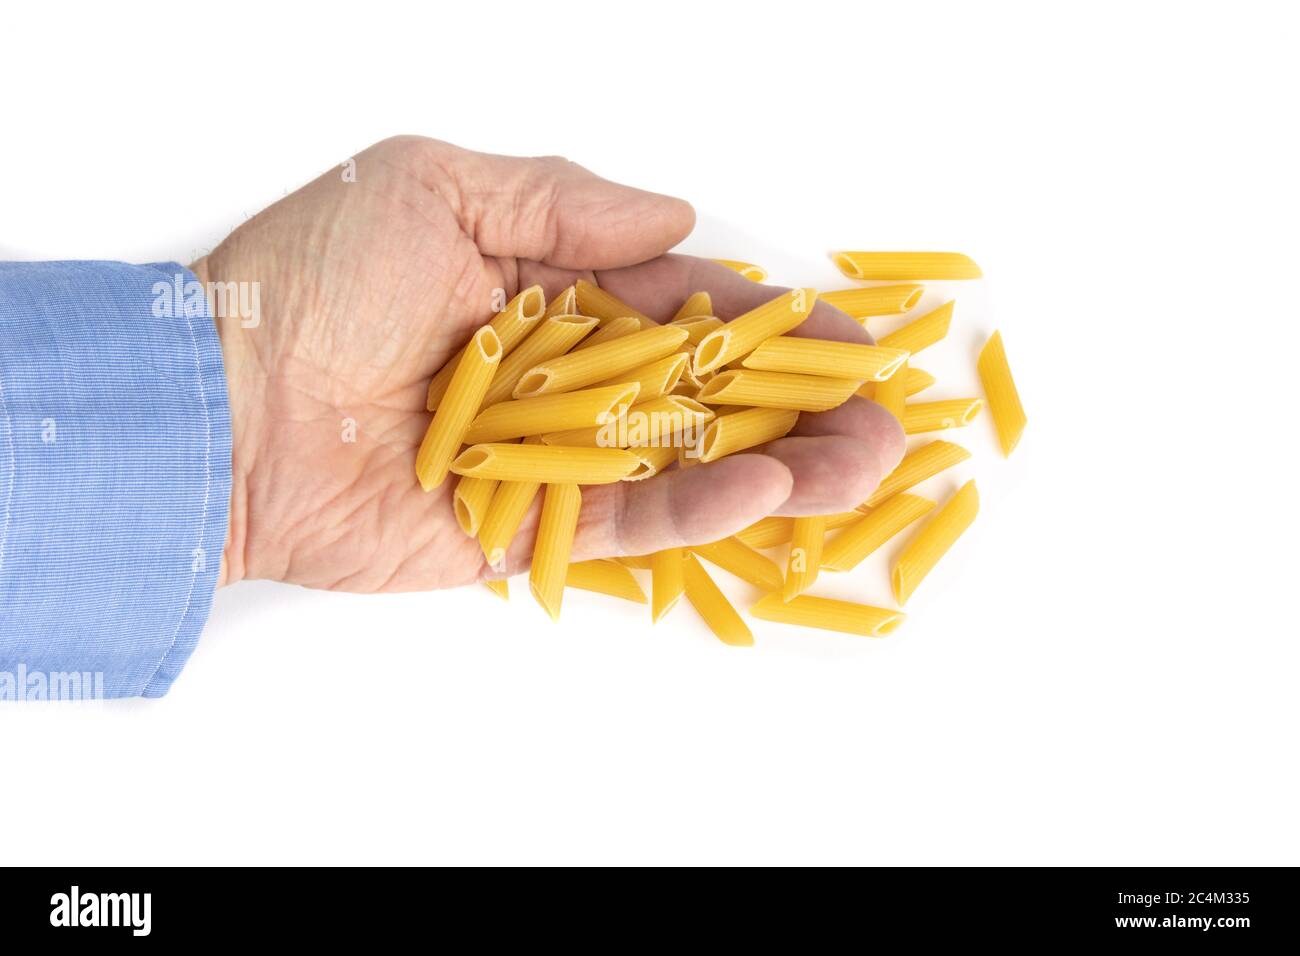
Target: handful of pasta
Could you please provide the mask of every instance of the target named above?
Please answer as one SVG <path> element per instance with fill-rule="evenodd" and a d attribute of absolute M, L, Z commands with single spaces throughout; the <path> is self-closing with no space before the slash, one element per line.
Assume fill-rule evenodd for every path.
<path fill-rule="evenodd" d="M 459 526 L 478 541 L 488 565 L 499 568 L 524 517 L 539 494 L 543 499 L 530 572 L 531 594 L 558 621 L 565 588 L 580 588 L 647 604 L 647 599 L 631 568 L 651 571 L 651 616 L 656 623 L 685 596 L 720 640 L 731 645 L 752 645 L 752 631 L 702 566 L 701 559 L 752 584 L 765 595 L 748 609 L 753 618 L 875 637 L 894 631 L 905 616 L 897 610 L 809 594 L 821 571 L 849 571 L 896 536 L 918 524 L 891 566 L 891 592 L 900 607 L 973 522 L 980 503 L 972 480 L 940 505 L 908 490 L 971 456 L 957 444 L 935 438 L 912 448 L 869 498 L 851 512 L 798 518 L 768 517 L 724 540 L 640 556 L 569 562 L 585 485 L 646 479 L 666 469 L 708 462 L 779 439 L 793 429 L 801 413 L 830 410 L 857 395 L 875 400 L 897 416 L 909 436 L 967 426 L 987 403 L 1003 454 L 1010 455 L 1027 423 L 998 332 L 986 342 L 976 363 L 985 398 L 911 401 L 936 380 L 913 363 L 919 353 L 946 338 L 953 314 L 953 300 L 908 322 L 872 346 L 790 335 L 811 312 L 818 291 L 799 287 L 725 323 L 714 315 L 708 292 L 696 293 L 662 326 L 594 284 L 580 281 L 546 304 L 540 286 L 524 290 L 439 371 L 429 386 L 427 407 L 434 415 L 416 459 L 417 478 L 427 491 L 458 475 L 453 500 Z M 925 280 L 980 278 L 977 264 L 962 254 L 841 252 L 832 257 L 845 276 L 878 284 L 823 293 L 820 298 L 865 324 L 873 316 L 902 315 L 919 303 Z M 747 262 L 716 260 L 759 283 L 767 272 Z M 784 569 L 762 551 L 789 545 Z M 509 587 L 503 578 L 486 584 L 505 599 Z"/>

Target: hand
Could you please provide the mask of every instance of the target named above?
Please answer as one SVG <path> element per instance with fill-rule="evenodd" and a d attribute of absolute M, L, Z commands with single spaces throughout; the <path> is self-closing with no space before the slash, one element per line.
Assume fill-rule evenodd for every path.
<path fill-rule="evenodd" d="M 579 278 L 593 280 L 655 319 L 667 320 L 691 292 L 708 289 L 720 318 L 731 318 L 784 290 L 755 284 L 706 260 L 663 255 L 690 232 L 695 217 L 689 204 L 609 182 L 559 158 L 517 159 L 470 152 L 433 140 L 403 137 L 382 142 L 355 157 L 355 182 L 336 168 L 243 224 L 194 268 L 201 282 L 259 282 L 261 315 L 256 328 L 218 318 L 228 377 L 233 429 L 234 487 L 222 579 L 271 578 L 321 588 L 368 592 L 439 588 L 474 582 L 489 572 L 476 542 L 460 532 L 450 504 L 455 478 L 426 495 L 415 480 L 414 456 L 428 423 L 424 392 L 432 375 L 492 313 L 493 292 L 541 284 L 549 298 Z M 847 510 L 865 498 L 904 453 L 898 422 L 875 404 L 857 398 L 829 413 L 802 416 L 795 433 L 762 449 L 644 481 L 585 488 L 573 559 L 640 553 L 721 538 L 771 513 L 806 514 Z M 820 303 L 801 328 L 802 334 L 870 342 L 858 323 Z M 539 502 L 521 528 L 508 558 L 511 571 L 528 566 Z"/>

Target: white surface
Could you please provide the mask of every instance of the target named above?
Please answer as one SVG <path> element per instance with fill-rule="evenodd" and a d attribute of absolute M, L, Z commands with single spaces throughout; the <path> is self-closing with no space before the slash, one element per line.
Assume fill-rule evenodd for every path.
<path fill-rule="evenodd" d="M 640 610 L 571 591 L 558 628 L 520 595 L 509 608 L 484 590 L 389 597 L 327 595 L 257 582 L 221 592 L 199 650 L 165 701 L 0 709 L 6 863 L 428 862 L 1297 863 L 1295 513 L 1289 401 L 1297 343 L 1294 95 L 1300 80 L 1282 7 L 1097 4 L 1075 10 L 1048 4 L 484 4 L 392 6 L 376 2 L 290 13 L 275 5 L 155 6 L 147 16 L 100 6 L 73 15 L 22 3 L 5 12 L 0 256 L 192 259 L 247 215 L 376 139 L 416 131 L 479 149 L 525 154 L 562 153 L 611 178 L 688 197 L 701 215 L 686 251 L 761 261 L 778 281 L 831 283 L 828 248 L 955 248 L 974 254 L 990 278 L 991 310 L 961 299 L 944 363 L 957 370 L 986 330 L 1000 326 L 1032 421 L 1012 461 L 994 456 L 987 418 L 968 430 L 985 509 L 957 555 L 920 588 L 898 633 L 876 641 L 755 624 L 758 647 L 740 652 L 714 642 L 686 606 L 653 630 Z"/>

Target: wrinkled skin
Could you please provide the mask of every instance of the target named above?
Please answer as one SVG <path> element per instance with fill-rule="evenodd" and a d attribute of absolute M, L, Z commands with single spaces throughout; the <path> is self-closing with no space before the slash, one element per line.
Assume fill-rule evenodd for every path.
<path fill-rule="evenodd" d="M 229 380 L 234 442 L 234 490 L 221 579 L 270 578 L 312 587 L 370 592 L 452 587 L 480 580 L 489 573 L 477 544 L 460 532 L 450 504 L 455 476 L 431 493 L 422 492 L 414 476 L 414 457 L 430 417 L 423 406 L 428 380 L 491 313 L 494 292 L 541 284 L 549 298 L 580 277 L 593 280 L 659 321 L 667 320 L 691 292 L 708 289 L 720 318 L 729 319 L 784 291 L 752 283 L 710 261 L 664 254 L 691 231 L 695 213 L 680 200 L 612 184 L 561 158 L 516 159 L 469 152 L 434 140 L 400 136 L 355 156 L 355 181 L 346 181 L 340 166 L 254 217 L 193 267 L 201 280 L 260 282 L 260 324 L 246 329 L 237 318 L 218 320 Z M 904 438 L 896 421 L 878 406 L 857 397 L 831 413 L 803 415 L 794 433 L 759 450 L 644 481 L 585 488 L 573 560 L 650 551 L 722 538 L 770 513 L 794 515 L 846 510 L 865 498 L 902 456 Z M 856 322 L 820 303 L 798 333 L 851 341 L 871 341 Z M 508 571 L 527 567 L 540 500 L 526 519 L 510 551 Z"/>

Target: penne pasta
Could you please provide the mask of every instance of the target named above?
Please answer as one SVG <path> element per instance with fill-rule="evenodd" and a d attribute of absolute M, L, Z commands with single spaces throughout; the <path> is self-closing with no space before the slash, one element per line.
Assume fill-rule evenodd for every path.
<path fill-rule="evenodd" d="M 753 636 L 749 628 L 694 556 L 688 553 L 683 559 L 683 576 L 686 597 L 715 635 L 724 643 L 734 646 L 753 646 Z"/>
<path fill-rule="evenodd" d="M 480 328 L 471 340 L 453 374 L 446 393 L 429 425 L 416 458 L 416 474 L 425 493 L 441 485 L 447 475 L 449 465 L 463 443 L 464 436 L 478 411 L 501 357 L 500 341 L 494 329 L 489 325 Z"/>
<path fill-rule="evenodd" d="M 736 260 L 722 259 L 713 259 L 712 261 L 727 268 L 756 283 L 762 283 L 768 276 L 768 272 L 760 266 L 750 263 Z"/>
<path fill-rule="evenodd" d="M 571 563 L 568 567 L 565 582 L 566 587 L 601 593 L 642 604 L 647 602 L 644 592 L 628 568 L 614 560 L 602 559 Z"/>
<path fill-rule="evenodd" d="M 826 530 L 826 516 L 809 516 L 794 518 L 791 548 L 789 553 L 782 597 L 787 603 L 809 588 L 816 581 L 821 567 L 823 546 Z"/>
<path fill-rule="evenodd" d="M 905 603 L 920 583 L 974 520 L 978 512 L 979 502 L 977 490 L 973 479 L 962 486 L 909 542 L 894 564 L 891 579 L 894 596 L 900 606 Z"/>
<path fill-rule="evenodd" d="M 834 571 L 849 571 L 906 527 L 932 510 L 936 503 L 924 498 L 906 494 L 897 494 L 869 511 L 858 521 L 845 527 L 824 545 L 821 557 L 821 568 Z"/>
<path fill-rule="evenodd" d="M 821 293 L 820 299 L 860 321 L 875 316 L 897 314 L 909 311 L 919 303 L 924 291 L 923 286 L 915 284 L 903 284 L 839 290 Z"/>
<path fill-rule="evenodd" d="M 597 319 L 574 315 L 563 315 L 546 318 L 531 336 L 503 361 L 484 399 L 484 404 L 488 406 L 495 405 L 510 398 L 517 383 L 529 369 L 541 362 L 566 353 L 597 327 Z"/>
<path fill-rule="evenodd" d="M 859 508 L 871 508 L 970 457 L 970 452 L 958 445 L 942 440 L 935 440 L 908 453 L 890 474 L 884 478 L 876 490 Z"/>
<path fill-rule="evenodd" d="M 714 417 L 714 411 L 691 399 L 678 396 L 663 396 L 634 406 L 623 415 L 611 415 L 598 426 L 544 434 L 540 437 L 545 444 L 579 447 L 636 448 L 675 446 L 681 444 L 673 439 L 682 433 L 702 430 L 705 424 Z"/>
<path fill-rule="evenodd" d="M 852 602 L 804 595 L 787 602 L 782 600 L 780 594 L 769 594 L 750 607 L 750 614 L 759 619 L 779 623 L 790 624 L 870 637 L 880 637 L 894 631 L 906 616 L 900 612 Z"/>
<path fill-rule="evenodd" d="M 577 314 L 576 294 L 574 285 L 570 285 L 552 299 L 547 305 L 542 319 L 546 319 L 561 315 L 573 315 Z"/>
<path fill-rule="evenodd" d="M 509 589 L 508 578 L 487 580 L 483 582 L 487 588 L 503 600 L 509 600 Z"/>
<path fill-rule="evenodd" d="M 907 351 L 913 356 L 925 348 L 941 340 L 947 335 L 953 312 L 954 302 L 950 301 L 877 340 L 877 345 L 881 347 L 901 349 Z"/>
<path fill-rule="evenodd" d="M 1004 455 L 1009 457 L 1019 441 L 1027 421 L 1007 360 L 1000 332 L 996 330 L 979 353 L 977 366 L 1001 449 Z"/>
<path fill-rule="evenodd" d="M 686 331 L 678 327 L 656 326 L 583 351 L 560 356 L 538 364 L 526 372 L 515 387 L 513 394 L 515 398 L 533 397 L 543 394 L 569 391 L 610 379 L 679 351 L 687 336 Z"/>
<path fill-rule="evenodd" d="M 599 319 L 603 328 L 605 322 L 622 317 L 636 317 L 644 329 L 656 325 L 649 317 L 628 305 L 610 293 L 594 284 L 583 280 L 578 280 L 575 286 L 576 299 L 579 313 Z"/>
<path fill-rule="evenodd" d="M 683 570 L 685 554 L 683 548 L 671 548 L 654 553 L 651 557 L 652 587 L 652 620 L 656 623 L 672 609 L 682 596 L 684 588 Z"/>
<path fill-rule="evenodd" d="M 799 411 L 782 408 L 749 408 L 744 410 L 716 418 L 705 428 L 700 444 L 699 462 L 704 463 L 710 462 L 742 450 L 764 444 L 786 435 L 797 423 Z"/>
<path fill-rule="evenodd" d="M 502 357 L 508 356 L 528 335 L 543 317 L 545 302 L 541 287 L 534 285 L 520 292 L 489 324 L 498 335 Z M 427 390 L 426 407 L 428 411 L 435 411 L 446 392 L 456 367 L 468 346 L 459 351 L 436 373 Z"/>
<path fill-rule="evenodd" d="M 905 409 L 905 392 L 907 364 L 905 362 L 902 367 L 896 370 L 894 375 L 888 379 L 876 383 L 873 395 L 873 400 L 901 422 Z"/>
<path fill-rule="evenodd" d="M 603 385 L 607 384 L 634 383 L 638 385 L 638 401 L 645 401 L 666 395 L 677 386 L 685 370 L 689 368 L 689 357 L 684 353 L 678 352 L 636 368 L 630 369 L 617 376 L 618 382 L 612 380 L 599 383 Z"/>
<path fill-rule="evenodd" d="M 671 321 L 676 322 L 696 317 L 713 317 L 713 312 L 711 296 L 706 290 L 691 294 L 674 315 Z"/>
<path fill-rule="evenodd" d="M 576 346 L 572 351 L 575 352 L 618 339 L 638 331 L 642 328 L 641 321 L 633 316 L 621 316 L 602 322 L 596 331 Z"/>
<path fill-rule="evenodd" d="M 471 444 L 494 442 L 547 432 L 597 426 L 608 419 L 616 418 L 636 401 L 639 385 L 627 383 L 503 402 L 483 409 L 474 420 L 465 436 L 465 442 Z"/>
<path fill-rule="evenodd" d="M 779 546 L 792 540 L 795 518 L 772 516 L 760 520 L 737 533 L 735 537 L 753 549 L 764 549 Z M 851 511 L 825 515 L 827 530 L 837 529 L 853 523 L 861 518 L 861 512 Z"/>
<path fill-rule="evenodd" d="M 824 411 L 836 407 L 852 397 L 862 383 L 857 380 L 743 369 L 722 372 L 705 384 L 697 395 L 699 401 L 711 404 L 731 404 L 810 411 Z"/>
<path fill-rule="evenodd" d="M 687 343 L 691 346 L 697 346 L 704 337 L 723 326 L 722 320 L 712 316 L 693 316 L 680 320 L 674 320 L 668 324 L 673 327 L 683 328 L 688 332 Z"/>
<path fill-rule="evenodd" d="M 968 424 L 977 416 L 983 405 L 982 400 L 973 398 L 906 404 L 901 420 L 906 434 L 915 434 L 964 426 Z"/>
<path fill-rule="evenodd" d="M 642 570 L 650 570 L 652 555 L 646 553 L 645 555 L 625 556 L 621 556 L 613 559 L 627 567 Z"/>
<path fill-rule="evenodd" d="M 762 343 L 742 361 L 743 368 L 870 381 L 880 382 L 891 377 L 909 359 L 906 351 L 869 345 L 790 336 L 776 336 Z"/>
<path fill-rule="evenodd" d="M 540 482 L 534 480 L 500 481 L 480 526 L 478 536 L 481 549 L 488 564 L 499 570 L 503 567 L 507 550 L 541 486 Z M 525 440 L 524 444 L 537 444 L 539 440 L 531 437 Z"/>
<path fill-rule="evenodd" d="M 581 493 L 577 484 L 569 483 L 547 484 L 534 548 L 530 574 L 530 588 L 534 597 L 554 621 L 558 621 L 570 563 L 569 559 L 581 507 Z"/>
<path fill-rule="evenodd" d="M 642 448 L 631 448 L 627 450 L 638 459 L 639 464 L 623 481 L 640 481 L 654 476 L 667 468 L 677 460 L 682 449 L 671 445 Z"/>
<path fill-rule="evenodd" d="M 476 537 L 499 483 L 494 480 L 469 477 L 461 477 L 457 483 L 453 496 L 454 512 L 458 523 L 464 533 L 471 538 Z"/>
<path fill-rule="evenodd" d="M 946 252 L 871 252 L 845 251 L 832 254 L 833 261 L 844 275 L 854 279 L 905 282 L 921 280 L 979 279 L 983 274 L 975 262 L 963 254 Z"/>
<path fill-rule="evenodd" d="M 451 470 L 457 474 L 496 479 L 505 482 L 534 480 L 546 483 L 604 484 L 621 480 L 631 474 L 639 465 L 639 460 L 627 451 L 613 448 L 582 448 L 558 446 L 503 444 L 490 443 L 471 446 L 452 462 Z"/>
<path fill-rule="evenodd" d="M 899 371 L 904 375 L 903 384 L 905 397 L 909 397 L 935 384 L 936 378 L 926 371 L 909 366 Z M 875 397 L 876 383 L 867 382 L 855 394 L 873 401 Z"/>
<path fill-rule="evenodd" d="M 697 375 L 717 369 L 746 355 L 767 339 L 789 332 L 803 322 L 811 312 L 817 299 L 816 289 L 800 288 L 785 293 L 734 319 L 706 335 L 696 346 L 694 370 Z"/>
<path fill-rule="evenodd" d="M 765 591 L 781 590 L 784 582 L 780 566 L 736 537 L 729 537 L 704 545 L 692 546 L 689 550 L 698 556 Z"/>

